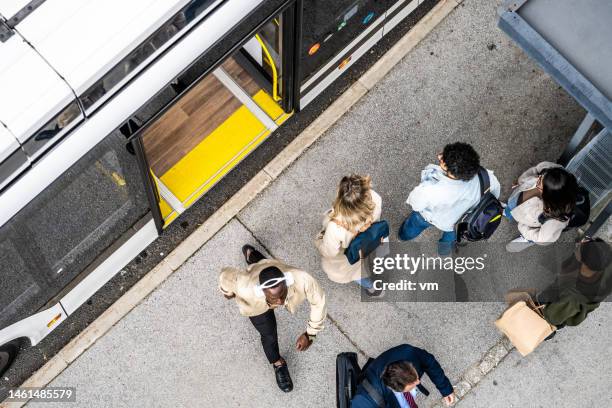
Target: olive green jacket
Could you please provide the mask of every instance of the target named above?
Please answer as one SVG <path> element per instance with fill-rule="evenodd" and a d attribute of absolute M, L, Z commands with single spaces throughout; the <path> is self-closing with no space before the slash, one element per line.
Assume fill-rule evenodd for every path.
<path fill-rule="evenodd" d="M 600 303 L 596 302 L 592 303 L 583 295 L 576 290 L 567 290 L 559 300 L 549 304 L 544 308 L 543 313 L 546 320 L 550 323 L 556 326 L 568 325 L 569 326 L 577 326 L 585 320 L 588 314 L 599 307 Z"/>

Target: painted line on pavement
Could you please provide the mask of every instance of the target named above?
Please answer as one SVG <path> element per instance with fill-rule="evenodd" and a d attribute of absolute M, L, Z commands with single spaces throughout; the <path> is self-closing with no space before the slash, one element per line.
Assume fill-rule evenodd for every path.
<path fill-rule="evenodd" d="M 298 158 L 370 90 L 437 25 L 460 4 L 462 0 L 442 0 L 359 79 L 338 98 L 279 154 L 176 248 L 77 336 L 20 386 L 23 387 L 45 387 L 65 369 L 151 293 L 245 207 L 274 180 Z M 20 408 L 28 402 L 4 402 L 0 403 L 0 408 Z"/>

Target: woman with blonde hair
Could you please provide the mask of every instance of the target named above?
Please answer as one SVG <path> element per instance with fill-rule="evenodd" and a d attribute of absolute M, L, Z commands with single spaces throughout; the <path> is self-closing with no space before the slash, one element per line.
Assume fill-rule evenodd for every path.
<path fill-rule="evenodd" d="M 322 256 L 322 267 L 330 280 L 339 283 L 347 283 L 354 281 L 363 287 L 367 294 L 374 296 L 380 294 L 380 291 L 374 290 L 370 278 L 361 278 L 361 261 L 351 265 L 343 253 L 357 234 L 367 229 L 374 222 L 379 221 L 381 214 L 382 199 L 378 193 L 371 189 L 371 177 L 352 174 L 341 179 L 336 196 L 331 209 L 326 212 L 323 221 L 323 229 L 314 243 Z"/>

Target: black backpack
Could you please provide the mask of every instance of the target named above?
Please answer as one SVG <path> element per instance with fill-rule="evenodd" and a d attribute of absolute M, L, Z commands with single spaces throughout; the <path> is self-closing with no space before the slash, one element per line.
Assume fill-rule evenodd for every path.
<path fill-rule="evenodd" d="M 362 369 L 359 366 L 356 353 L 352 352 L 344 352 L 337 355 L 336 364 L 336 396 L 337 408 L 349 408 L 353 397 L 359 384 L 363 385 L 370 396 L 375 402 L 379 408 L 384 408 L 386 405 L 382 396 L 369 382 L 364 376 L 365 371 L 373 359 L 369 359 Z"/>
<path fill-rule="evenodd" d="M 481 193 L 481 197 L 477 205 L 465 213 L 460 219 L 455 226 L 457 242 L 464 240 L 469 241 L 478 241 L 487 239 L 493 234 L 500 224 L 503 212 L 503 208 L 500 202 L 490 191 L 490 181 L 488 172 L 485 168 L 480 167 L 477 174 L 479 179 Z"/>
<path fill-rule="evenodd" d="M 584 225 L 588 222 L 590 215 L 590 200 L 589 193 L 583 186 L 579 186 L 577 191 L 576 206 L 571 216 L 568 224 L 565 230 L 579 227 Z"/>

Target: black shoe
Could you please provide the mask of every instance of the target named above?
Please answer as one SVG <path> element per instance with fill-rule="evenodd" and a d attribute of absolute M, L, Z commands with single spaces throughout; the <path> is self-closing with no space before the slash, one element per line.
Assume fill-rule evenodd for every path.
<path fill-rule="evenodd" d="M 263 255 L 252 246 L 247 244 L 242 247 L 242 252 L 244 256 L 245 260 L 248 265 L 254 264 L 265 258 Z"/>
<path fill-rule="evenodd" d="M 293 385 L 286 362 L 283 361 L 283 364 L 279 366 L 274 366 L 275 373 L 277 384 L 280 389 L 285 392 L 291 392 L 293 388 Z"/>

